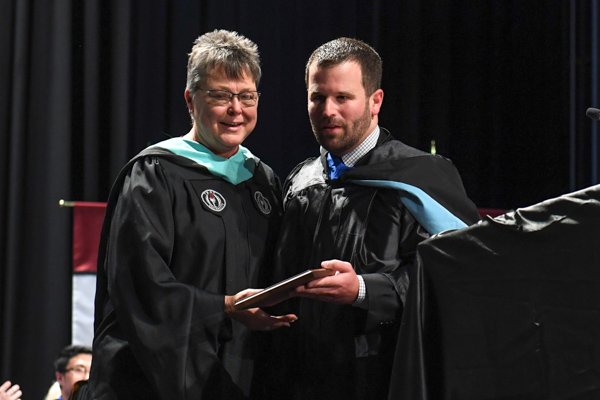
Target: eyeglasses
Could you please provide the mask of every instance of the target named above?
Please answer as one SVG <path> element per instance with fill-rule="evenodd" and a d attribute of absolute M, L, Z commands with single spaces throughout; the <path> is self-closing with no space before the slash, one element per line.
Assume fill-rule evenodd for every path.
<path fill-rule="evenodd" d="M 238 96 L 239 101 L 243 107 L 251 107 L 256 105 L 261 93 L 257 91 L 245 91 L 238 93 L 233 93 L 229 91 L 223 90 L 210 90 L 198 89 L 201 91 L 208 94 L 209 103 L 222 106 L 227 105 L 232 101 L 234 96 Z"/>
<path fill-rule="evenodd" d="M 87 368 L 85 366 L 79 365 L 77 365 L 73 367 L 65 370 L 65 374 L 67 372 L 73 372 L 79 374 L 86 374 L 89 372 Z"/>

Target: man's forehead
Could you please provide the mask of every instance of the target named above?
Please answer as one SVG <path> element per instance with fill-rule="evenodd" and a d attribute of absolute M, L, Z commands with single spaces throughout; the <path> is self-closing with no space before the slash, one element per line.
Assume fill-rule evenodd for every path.
<path fill-rule="evenodd" d="M 361 64 L 354 60 L 345 60 L 340 62 L 332 63 L 328 63 L 318 64 L 315 59 L 309 66 L 309 73 L 316 73 L 322 71 L 330 70 L 342 67 L 354 67 L 362 74 Z"/>
<path fill-rule="evenodd" d="M 72 364 L 77 363 L 81 361 L 85 362 L 89 362 L 91 359 L 92 355 L 87 353 L 80 353 L 70 358 L 68 364 Z"/>
<path fill-rule="evenodd" d="M 363 88 L 362 79 L 362 72 L 359 64 L 353 61 L 345 61 L 345 62 L 333 65 L 328 65 L 323 67 L 312 64 L 309 70 L 308 89 L 309 92 L 317 92 L 321 90 L 326 86 L 328 90 L 334 89 L 334 91 L 345 92 L 356 92 Z M 339 69 L 336 73 L 332 74 L 331 71 L 335 69 Z"/>

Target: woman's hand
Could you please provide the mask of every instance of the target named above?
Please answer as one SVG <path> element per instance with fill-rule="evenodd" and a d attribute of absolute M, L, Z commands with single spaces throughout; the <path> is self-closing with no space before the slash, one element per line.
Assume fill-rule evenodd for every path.
<path fill-rule="evenodd" d="M 245 310 L 235 311 L 234 306 L 236 302 L 244 298 L 261 291 L 260 289 L 247 289 L 232 296 L 225 296 L 225 311 L 229 317 L 236 320 L 253 330 L 262 331 L 268 331 L 284 327 L 290 327 L 290 324 L 297 320 L 297 316 L 293 314 L 289 314 L 281 316 L 273 316 L 265 312 L 259 308 L 253 308 Z"/>

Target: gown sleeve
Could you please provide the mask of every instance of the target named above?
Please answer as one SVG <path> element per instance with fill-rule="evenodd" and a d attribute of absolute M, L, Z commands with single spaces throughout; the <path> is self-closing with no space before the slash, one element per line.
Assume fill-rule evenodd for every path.
<path fill-rule="evenodd" d="M 364 239 L 363 254 L 359 254 L 361 267 L 359 272 L 364 278 L 368 300 L 367 315 L 364 328 L 366 332 L 383 325 L 389 325 L 399 323 L 401 317 L 409 283 L 410 272 L 414 263 L 417 244 L 431 236 L 428 232 L 422 227 L 402 204 L 396 192 L 384 191 L 388 193 L 376 196 L 372 214 Z"/>
<path fill-rule="evenodd" d="M 224 295 L 201 290 L 194 285 L 178 281 L 170 268 L 170 262 L 177 249 L 174 210 L 177 196 L 182 196 L 181 189 L 174 187 L 171 178 L 155 159 L 147 157 L 135 163 L 123 182 L 112 216 L 105 257 L 105 267 L 109 294 L 117 320 L 136 360 L 149 382 L 153 383 L 161 398 L 167 399 L 210 398 L 243 398 L 241 391 L 232 381 L 218 357 L 219 335 L 224 325 L 231 322 L 224 315 Z M 202 265 L 189 265 L 189 268 L 202 268 Z"/>

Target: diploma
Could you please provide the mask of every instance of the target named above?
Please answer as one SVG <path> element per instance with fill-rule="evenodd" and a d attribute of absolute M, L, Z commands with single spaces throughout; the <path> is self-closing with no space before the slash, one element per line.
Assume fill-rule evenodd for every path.
<path fill-rule="evenodd" d="M 270 286 L 263 290 L 236 302 L 234 306 L 235 311 L 258 307 L 274 305 L 288 298 L 288 292 L 299 286 L 303 285 L 313 280 L 328 276 L 334 275 L 336 271 L 327 269 L 319 268 L 321 269 L 309 269 L 275 284 Z"/>

